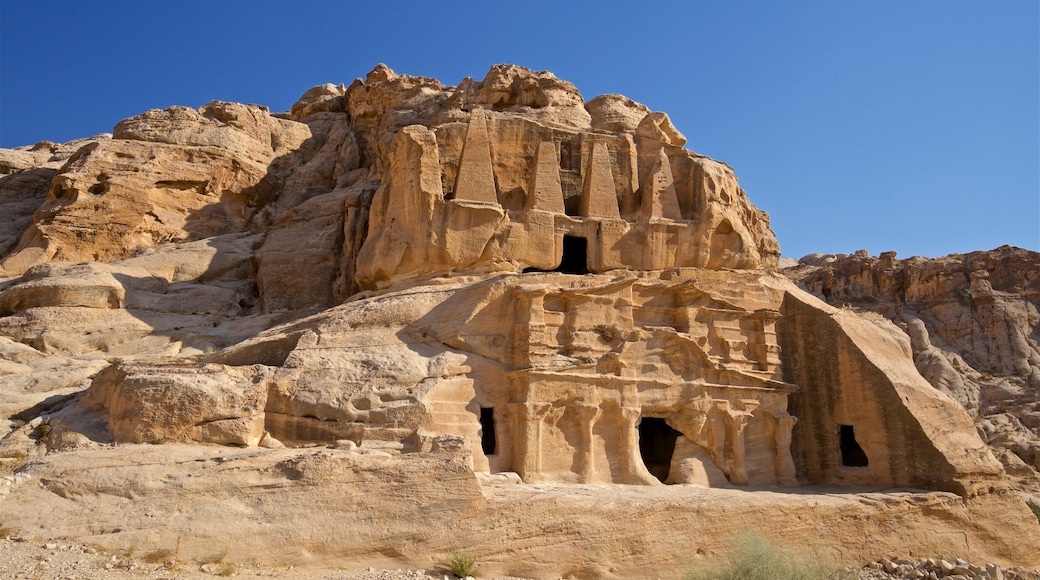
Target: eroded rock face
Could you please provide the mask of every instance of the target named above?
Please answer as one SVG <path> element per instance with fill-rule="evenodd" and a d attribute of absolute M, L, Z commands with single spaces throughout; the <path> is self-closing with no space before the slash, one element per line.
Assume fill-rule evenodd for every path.
<path fill-rule="evenodd" d="M 167 441 L 191 441 L 229 445 L 257 446 L 264 435 L 263 410 L 266 404 L 270 371 L 260 366 L 232 368 L 215 365 L 198 366 L 166 365 L 134 365 L 121 363 L 111 366 L 96 376 L 83 402 L 107 413 L 109 429 L 116 440 L 141 443 L 159 443 Z"/>
<path fill-rule="evenodd" d="M 559 88 L 559 98 L 540 97 L 547 79 L 505 82 L 516 69 L 494 69 L 482 84 L 463 83 L 449 102 L 461 108 L 446 118 L 459 121 L 407 126 L 394 135 L 384 134 L 391 179 L 382 183 L 373 200 L 368 237 L 359 254 L 358 282 L 373 289 L 450 272 L 520 271 L 530 268 L 554 270 L 573 262 L 588 271 L 657 270 L 675 267 L 774 269 L 779 253 L 765 214 L 750 205 L 729 167 L 682 149 L 685 140 L 663 113 L 654 113 L 616 94 L 590 100 L 591 119 L 571 113 L 579 96 L 568 87 Z"/>
<path fill-rule="evenodd" d="M 260 185 L 274 159 L 301 146 L 310 135 L 307 127 L 273 118 L 263 108 L 227 103 L 212 103 L 198 111 L 182 107 L 152 111 L 122 122 L 116 127 L 112 139 L 87 144 L 76 151 L 53 180 L 46 201 L 39 207 L 17 248 L 0 263 L 5 271 L 18 274 L 33 265 L 48 261 L 107 261 L 129 257 L 142 250 L 172 243 L 191 241 L 245 230 L 250 208 L 263 198 Z"/>
<path fill-rule="evenodd" d="M 902 313 L 901 327 L 834 309 L 775 272 L 779 250 L 765 214 L 751 205 L 729 166 L 684 149 L 686 140 L 666 115 L 614 94 L 585 101 L 574 86 L 547 73 L 502 65 L 454 87 L 380 67 L 351 84 L 314 86 L 284 115 L 232 102 L 148 112 L 119 123 L 111 136 L 0 152 L 0 212 L 13 217 L 0 228 L 0 410 L 5 417 L 0 468 L 37 470 L 50 497 L 90 496 L 90 481 L 65 484 L 47 472 L 138 443 L 168 443 L 160 480 L 185 482 L 193 469 L 169 458 L 205 454 L 250 466 L 239 481 L 277 497 L 285 489 L 318 506 L 325 483 L 356 477 L 415 500 L 423 470 L 436 466 L 464 492 L 443 513 L 477 531 L 502 527 L 489 513 L 523 504 L 480 486 L 636 484 L 668 497 L 664 484 L 696 485 L 731 501 L 750 486 L 914 487 L 957 494 L 994 524 L 993 512 L 1006 512 L 1016 531 L 1033 520 L 1007 489 L 1004 474 L 956 399 L 980 413 L 1009 388 L 1035 388 L 1036 275 L 1024 301 L 1013 297 L 1002 268 L 1035 262 L 1031 255 L 970 262 L 965 287 L 949 286 L 961 269 L 924 267 L 915 286 L 891 258 L 829 278 L 816 266 L 805 287 L 835 301 L 866 294 Z M 581 550 L 557 550 L 535 574 L 612 577 L 645 567 L 644 555 L 578 564 Z M 1008 550 L 987 531 L 970 536 L 979 556 L 1025 561 L 1040 551 L 1027 543 Z M 980 432 L 994 442 L 1029 413 L 987 414 Z M 641 531 L 604 527 L 617 545 L 642 545 Z M 387 557 L 383 539 L 357 543 L 357 555 Z M 613 488 L 629 513 L 644 506 L 626 487 Z M 927 505 L 960 522 L 947 493 Z M 416 546 L 411 561 L 427 562 L 441 539 Z M 612 517 L 612 508 L 573 529 L 581 535 Z M 195 488 L 207 498 L 222 482 L 204 480 Z M 899 537 L 917 552 L 937 541 Z M 771 520 L 778 531 L 794 521 L 784 511 Z M 979 322 L 952 315 L 967 303 Z M 211 444 L 255 448 L 238 456 Z M 954 326 L 938 332 L 931 321 L 945 316 Z M 863 520 L 885 513 L 872 499 Z M 397 543 L 402 523 L 382 528 Z M 299 550 L 327 556 L 328 546 L 314 545 Z M 637 548 L 661 561 L 662 547 Z M 256 547 L 280 542 L 261 532 Z M 517 537 L 542 537 L 524 524 Z M 982 372 L 1011 377 L 989 383 Z M 691 528 L 681 538 L 705 537 Z"/>
<path fill-rule="evenodd" d="M 933 387 L 955 398 L 974 417 L 977 430 L 998 452 L 998 457 L 1028 488 L 1037 489 L 1036 469 L 1040 469 L 1040 346 L 1040 253 L 1006 246 L 995 250 L 931 259 L 915 257 L 899 261 L 892 252 L 874 258 L 862 252 L 855 255 L 833 256 L 812 255 L 802 259 L 798 266 L 784 272 L 817 295 L 834 304 L 857 310 L 879 312 L 905 330 L 909 337 L 916 366 Z"/>

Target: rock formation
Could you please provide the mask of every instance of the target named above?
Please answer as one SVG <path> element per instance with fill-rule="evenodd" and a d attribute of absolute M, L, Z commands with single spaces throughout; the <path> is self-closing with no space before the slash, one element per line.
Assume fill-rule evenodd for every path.
<path fill-rule="evenodd" d="M 1040 501 L 1040 364 L 1040 253 L 1005 246 L 991 251 L 929 259 L 917 257 L 900 260 L 891 251 L 872 258 L 863 251 L 854 255 L 811 255 L 784 271 L 807 289 L 827 301 L 856 311 L 881 314 L 899 326 L 909 336 L 917 370 L 937 389 L 951 395 L 969 412 L 980 435 L 993 447 L 996 455 L 1021 487 L 1027 489 Z"/>
<path fill-rule="evenodd" d="M 229 102 L 149 112 L 118 123 L 111 136 L 0 152 L 0 210 L 16 218 L 0 232 L 0 410 L 12 418 L 0 447 L 0 467 L 23 475 L 5 501 L 5 525 L 36 527 L 39 509 L 66 523 L 47 532 L 107 543 L 148 537 L 148 523 L 132 516 L 80 515 L 93 498 L 125 483 L 114 499 L 95 502 L 118 515 L 120 498 L 141 501 L 200 550 L 228 531 L 229 520 L 252 531 L 239 548 L 252 554 L 290 543 L 285 561 L 426 564 L 451 551 L 474 551 L 494 570 L 543 577 L 628 577 L 673 573 L 691 544 L 716 550 L 729 534 L 752 525 L 800 544 L 839 547 L 845 559 L 868 561 L 899 548 L 1034 566 L 1040 544 L 1023 540 L 1035 524 L 962 406 L 972 393 L 923 323 L 905 328 L 827 305 L 805 289 L 834 298 L 806 277 L 803 289 L 776 271 L 780 252 L 766 215 L 749 202 L 730 167 L 690 151 L 668 117 L 616 94 L 585 101 L 574 86 L 548 73 L 495 65 L 482 81 L 466 79 L 457 86 L 395 73 L 382 65 L 349 86 L 324 85 L 308 90 L 287 114 Z M 287 531 L 272 519 L 288 516 L 282 501 L 335 512 L 338 522 L 304 533 Z M 1036 351 L 1030 329 L 1018 329 L 1000 363 L 1032 385 Z M 871 518 L 888 533 L 885 553 L 845 546 Z M 813 511 L 812 500 L 841 521 L 827 539 L 795 522 Z M 409 532 L 432 508 L 445 522 L 441 532 Z M 1021 313 L 1034 322 L 1036 308 L 993 312 L 1010 330 Z M 670 539 L 649 545 L 640 526 L 672 528 Z M 614 545 L 591 560 L 577 535 Z M 950 543 L 971 513 L 968 546 Z M 350 539 L 348 548 L 320 539 L 328 529 Z M 707 527 L 728 505 L 738 516 Z M 967 292 L 982 301 L 982 276 Z M 912 491 L 854 495 L 861 489 Z M 588 493 L 614 499 L 590 504 Z M 465 535 L 446 522 L 465 522 Z M 304 519 L 324 517 L 309 507 Z"/>

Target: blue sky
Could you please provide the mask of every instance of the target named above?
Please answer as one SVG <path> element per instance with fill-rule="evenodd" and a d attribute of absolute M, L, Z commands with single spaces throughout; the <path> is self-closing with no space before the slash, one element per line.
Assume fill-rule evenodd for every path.
<path fill-rule="evenodd" d="M 608 92 L 620 93 L 669 114 L 693 150 L 733 165 L 752 202 L 770 213 L 784 256 L 895 250 L 899 256 L 933 256 L 1013 245 L 1040 250 L 1040 4 L 1036 0 L 970 1 L 957 0 L 582 2 L 359 2 L 175 1 L 31 2 L 0 0 L 0 147 L 13 147 L 45 140 L 62 141 L 109 131 L 117 121 L 150 109 L 177 105 L 200 106 L 215 99 L 261 104 L 284 111 L 309 87 L 326 82 L 349 84 L 382 61 L 399 73 L 431 76 L 453 85 L 468 75 L 480 79 L 493 63 L 513 63 L 553 73 L 575 84 L 586 99 Z"/>

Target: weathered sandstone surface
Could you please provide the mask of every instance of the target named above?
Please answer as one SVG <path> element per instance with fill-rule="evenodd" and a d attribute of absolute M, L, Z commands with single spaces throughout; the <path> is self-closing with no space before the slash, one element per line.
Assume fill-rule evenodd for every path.
<path fill-rule="evenodd" d="M 887 557 L 956 555 L 1006 566 L 1040 566 L 1038 525 L 1020 495 L 1040 458 L 1037 441 L 1037 255 L 1008 248 L 1006 258 L 982 257 L 961 269 L 926 266 L 909 298 L 897 267 L 825 267 L 851 259 L 822 258 L 797 268 L 798 284 L 778 272 L 779 249 L 765 213 L 752 206 L 729 166 L 684 149 L 685 139 L 665 115 L 616 94 L 585 101 L 574 86 L 545 72 L 495 65 L 484 79 L 445 86 L 435 79 L 398 75 L 381 64 L 362 81 L 311 88 L 286 114 L 232 102 L 150 111 L 117 124 L 111 135 L 0 152 L 0 249 L 0 461 L 3 526 L 44 539 L 70 538 L 114 550 L 171 548 L 199 557 L 225 545 L 237 562 L 257 559 L 295 565 L 429 568 L 452 551 L 475 555 L 483 573 L 543 578 L 675 577 L 691 559 L 717 560 L 732 535 L 753 528 L 795 547 L 817 547 L 852 565 Z M 864 295 L 889 319 L 837 307 Z M 965 291 L 949 284 L 967 270 Z"/>
<path fill-rule="evenodd" d="M 803 287 L 831 303 L 853 311 L 880 314 L 895 323 L 909 336 L 917 370 L 936 388 L 952 396 L 968 411 L 981 437 L 990 445 L 1018 486 L 1031 492 L 1035 501 L 1040 501 L 1040 365 L 1040 253 L 1006 246 L 994 250 L 930 259 L 915 257 L 899 260 L 890 252 L 874 258 L 863 252 L 853 255 L 811 255 L 783 271 Z"/>

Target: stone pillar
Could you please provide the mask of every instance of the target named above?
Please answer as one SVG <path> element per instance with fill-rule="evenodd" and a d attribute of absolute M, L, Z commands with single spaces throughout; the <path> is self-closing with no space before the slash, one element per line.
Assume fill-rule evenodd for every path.
<path fill-rule="evenodd" d="M 706 445 L 695 439 L 695 441 L 702 444 L 708 449 L 717 467 L 729 475 L 730 467 L 726 459 L 725 448 L 727 440 L 730 406 L 728 401 L 712 400 L 712 408 L 707 411 L 706 419 L 709 437 Z"/>
<path fill-rule="evenodd" d="M 755 317 L 761 328 L 757 336 L 753 338 L 754 346 L 754 353 L 760 369 L 766 372 L 776 372 L 781 363 L 779 347 L 777 343 L 776 323 L 780 316 L 778 311 L 764 310 L 756 312 Z"/>
<path fill-rule="evenodd" d="M 643 220 L 660 219 L 682 220 L 682 217 L 677 195 L 674 185 L 674 180 L 669 159 L 663 148 L 659 152 L 656 162 L 648 174 L 642 188 L 642 203 L 641 212 Z"/>
<path fill-rule="evenodd" d="M 749 411 L 730 409 L 727 414 L 727 438 L 730 445 L 731 453 L 729 464 L 729 470 L 730 482 L 736 485 L 748 485 L 746 466 L 745 429 L 752 415 Z"/>
<path fill-rule="evenodd" d="M 662 483 L 647 470 L 639 452 L 638 424 L 643 410 L 639 407 L 621 406 L 620 411 L 623 422 L 621 437 L 621 445 L 619 461 L 625 480 L 618 483 L 652 485 L 662 485 Z"/>
<path fill-rule="evenodd" d="M 772 415 L 775 419 L 776 465 L 776 471 L 778 483 L 784 486 L 799 486 L 796 475 L 796 468 L 791 453 L 791 444 L 793 427 L 797 422 L 798 418 L 785 413 Z"/>
<path fill-rule="evenodd" d="M 525 483 L 530 483 L 542 480 L 542 431 L 544 419 L 551 408 L 550 404 L 539 404 L 527 402 L 511 404 L 512 414 L 520 428 L 513 433 L 522 433 L 522 437 L 517 437 L 514 444 L 515 469 Z"/>
<path fill-rule="evenodd" d="M 583 191 L 579 212 L 582 217 L 589 217 L 606 218 L 621 221 L 620 214 L 608 150 L 605 143 L 594 143 L 590 158 L 584 177 Z"/>
<path fill-rule="evenodd" d="M 591 482 L 595 475 L 595 455 L 593 445 L 594 440 L 593 431 L 596 422 L 602 416 L 602 409 L 599 405 L 584 403 L 578 403 L 574 408 L 578 418 L 581 429 L 583 447 L 581 451 L 582 459 L 580 466 L 579 480 L 582 484 Z"/>
<path fill-rule="evenodd" d="M 455 199 L 459 201 L 474 202 L 495 205 L 499 205 L 485 115 L 485 110 L 478 108 L 472 111 L 461 156 L 455 191 Z"/>
<path fill-rule="evenodd" d="M 537 210 L 561 214 L 565 213 L 563 194 L 560 175 L 560 169 L 554 144 L 550 141 L 539 142 L 536 159 L 536 164 L 530 180 L 525 206 L 526 211 Z"/>
<path fill-rule="evenodd" d="M 545 323 L 544 302 L 545 290 L 527 291 L 513 290 L 513 302 L 516 322 L 513 327 L 514 339 L 512 346 L 513 360 L 513 367 L 523 369 L 539 366 L 535 359 L 540 356 L 544 356 L 556 345 Z"/>

